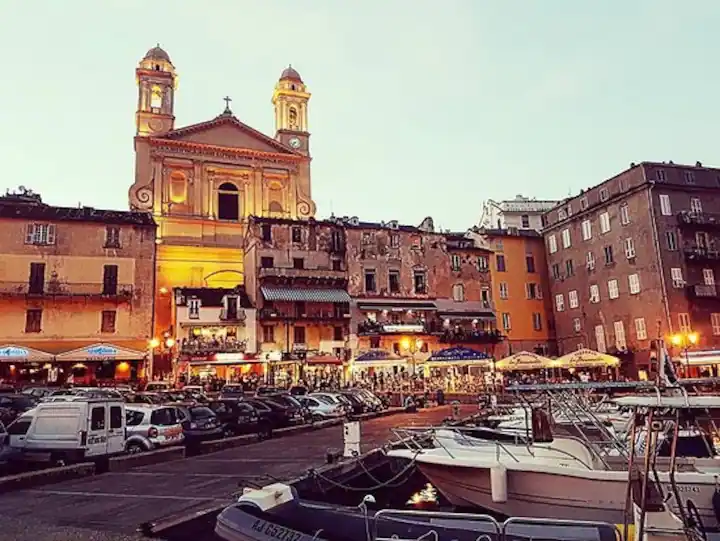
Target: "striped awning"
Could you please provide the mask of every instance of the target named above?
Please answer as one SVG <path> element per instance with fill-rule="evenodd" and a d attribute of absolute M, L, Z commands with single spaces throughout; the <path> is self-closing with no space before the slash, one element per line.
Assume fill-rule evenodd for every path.
<path fill-rule="evenodd" d="M 261 286 L 261 293 L 266 301 L 292 302 L 329 303 L 350 303 L 351 299 L 347 291 L 339 289 L 326 289 L 292 288 Z"/>

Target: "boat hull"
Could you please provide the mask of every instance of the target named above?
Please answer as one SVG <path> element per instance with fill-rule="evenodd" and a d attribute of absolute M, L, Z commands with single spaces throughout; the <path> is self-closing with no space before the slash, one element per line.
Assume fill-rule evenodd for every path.
<path fill-rule="evenodd" d="M 417 466 L 438 491 L 453 505 L 458 507 L 487 509 L 504 516 L 520 516 L 536 518 L 567 519 L 604 522 L 619 524 L 624 522 L 627 484 L 627 473 L 608 471 L 610 479 L 600 479 L 560 473 L 507 469 L 507 501 L 493 502 L 489 467 L 477 466 L 455 466 L 417 461 Z M 699 510 L 704 523 L 710 527 L 718 524 L 711 504 L 715 486 L 711 478 L 703 482 L 696 479 L 689 480 L 681 473 L 676 475 L 682 501 L 692 500 Z M 661 472 L 660 476 L 664 490 L 668 491 L 668 475 Z M 668 503 L 672 511 L 676 511 L 675 499 L 671 496 Z"/>

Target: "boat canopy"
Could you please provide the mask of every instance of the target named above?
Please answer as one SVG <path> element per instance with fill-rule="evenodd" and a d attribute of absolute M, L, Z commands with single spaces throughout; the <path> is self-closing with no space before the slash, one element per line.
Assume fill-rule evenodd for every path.
<path fill-rule="evenodd" d="M 552 361 L 553 367 L 567 369 L 606 367 L 617 367 L 620 363 L 620 359 L 614 356 L 584 348 L 572 352 L 556 359 Z"/>
<path fill-rule="evenodd" d="M 500 360 L 495 365 L 495 369 L 499 371 L 521 371 L 543 369 L 547 369 L 552 368 L 553 364 L 551 360 L 538 354 L 525 351 L 522 351 Z"/>
<path fill-rule="evenodd" d="M 720 396 L 701 395 L 683 396 L 669 396 L 647 395 L 632 396 L 617 398 L 614 401 L 618 406 L 635 407 L 686 409 L 720 409 Z"/>

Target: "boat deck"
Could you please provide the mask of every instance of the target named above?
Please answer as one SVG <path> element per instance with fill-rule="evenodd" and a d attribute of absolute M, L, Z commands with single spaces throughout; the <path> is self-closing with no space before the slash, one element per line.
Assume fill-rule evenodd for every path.
<path fill-rule="evenodd" d="M 102 540 L 105 534 L 107 539 L 125 539 L 119 536 L 134 536 L 139 525 L 184 513 L 191 514 L 232 500 L 233 495 L 244 485 L 263 485 L 279 480 L 291 480 L 325 463 L 328 449 L 341 450 L 343 443 L 342 426 L 335 426 L 312 432 L 302 433 L 200 456 L 136 468 L 126 472 L 110 473 L 4 494 L 0 498 L 0 539 L 13 539 L 17 541 L 44 539 Z M 362 447 L 364 452 L 382 446 L 391 438 L 391 428 L 413 424 L 421 426 L 437 423 L 451 414 L 450 406 L 407 414 L 403 413 L 362 422 Z M 468 415 L 477 411 L 477 406 L 464 406 L 460 413 Z"/>

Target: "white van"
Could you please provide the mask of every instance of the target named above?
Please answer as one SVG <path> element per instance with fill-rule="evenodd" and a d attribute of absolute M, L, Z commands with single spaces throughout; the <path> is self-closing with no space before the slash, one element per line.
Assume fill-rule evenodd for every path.
<path fill-rule="evenodd" d="M 119 400 L 95 399 L 90 399 L 41 403 L 19 417 L 7 427 L 7 442 L 11 449 L 12 460 L 66 462 L 105 457 L 124 452 L 126 432 L 125 403 Z"/>

